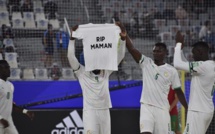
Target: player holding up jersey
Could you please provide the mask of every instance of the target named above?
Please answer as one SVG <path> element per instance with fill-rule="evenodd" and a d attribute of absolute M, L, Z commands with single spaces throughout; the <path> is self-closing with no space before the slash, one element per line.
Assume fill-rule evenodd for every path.
<path fill-rule="evenodd" d="M 187 105 L 184 95 L 180 87 L 181 86 L 177 70 L 170 65 L 164 62 L 164 58 L 166 57 L 167 51 L 166 45 L 163 43 L 156 43 L 153 49 L 153 53 L 154 61 L 150 58 L 143 55 L 133 46 L 131 39 L 127 35 L 126 40 L 126 46 L 128 50 L 133 57 L 135 61 L 139 64 L 142 69 L 143 81 L 143 88 L 140 103 L 141 101 L 140 122 L 140 128 L 141 134 L 168 134 L 171 130 L 169 110 L 170 106 L 167 97 L 169 92 L 170 84 L 176 93 L 180 101 L 186 109 Z"/>
<path fill-rule="evenodd" d="M 71 34 L 71 39 L 69 42 L 68 52 L 68 56 L 69 62 L 74 72 L 78 79 L 82 89 L 83 97 L 83 113 L 84 133 L 87 134 L 111 134 L 110 115 L 109 108 L 113 107 L 112 106 L 110 98 L 109 89 L 109 77 L 112 72 L 113 71 L 105 70 L 101 70 L 85 71 L 85 67 L 80 64 L 75 56 L 75 42 L 74 37 L 73 39 Z M 122 33 L 121 31 L 120 37 L 121 35 L 120 45 L 118 48 L 118 65 L 124 57 L 125 51 L 125 40 L 126 34 L 125 30 L 121 29 Z M 74 31 L 78 28 L 77 26 L 72 28 L 72 31 Z"/>
<path fill-rule="evenodd" d="M 26 114 L 32 119 L 34 117 L 34 113 L 25 109 L 20 108 L 16 106 L 13 102 L 13 97 L 14 87 L 12 83 L 8 81 L 7 80 L 8 77 L 10 77 L 10 67 L 6 60 L 0 60 L 0 134 L 18 134 L 18 132 L 15 126 L 14 125 L 12 118 L 12 110 L 14 110 L 18 112 L 22 112 Z"/>
<path fill-rule="evenodd" d="M 190 95 L 188 111 L 187 118 L 186 127 L 184 131 L 184 134 L 205 134 L 208 128 L 213 117 L 214 110 L 213 97 L 214 93 L 215 71 L 215 62 L 211 60 L 209 60 L 209 47 L 207 43 L 205 42 L 201 42 L 201 41 L 194 44 L 193 45 L 192 54 L 193 52 L 193 57 L 194 61 L 192 62 L 188 62 L 185 58 L 181 49 L 183 48 L 184 42 L 184 38 L 179 31 L 178 33 L 177 31 L 176 38 L 176 44 L 174 56 L 174 66 L 178 69 L 183 70 L 192 74 L 192 77 L 190 91 Z"/>

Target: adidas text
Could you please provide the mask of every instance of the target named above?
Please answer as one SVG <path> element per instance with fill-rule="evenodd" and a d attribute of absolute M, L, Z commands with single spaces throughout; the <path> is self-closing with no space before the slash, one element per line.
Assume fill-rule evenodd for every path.
<path fill-rule="evenodd" d="M 58 129 L 60 128 L 52 130 L 51 134 L 84 134 L 84 132 L 83 128 L 77 129 L 79 128 L 74 127 L 76 128 L 66 128 Z"/>

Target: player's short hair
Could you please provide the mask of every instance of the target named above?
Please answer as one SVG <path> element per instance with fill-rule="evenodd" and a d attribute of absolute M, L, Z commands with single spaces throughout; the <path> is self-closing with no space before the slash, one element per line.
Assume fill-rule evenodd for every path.
<path fill-rule="evenodd" d="M 159 42 L 155 44 L 155 46 L 160 47 L 161 47 L 165 50 L 167 50 L 167 47 L 165 43 Z"/>
<path fill-rule="evenodd" d="M 209 51 L 209 47 L 208 43 L 201 41 L 199 41 L 195 43 L 191 46 L 194 48 L 200 49 L 205 51 Z"/>
<path fill-rule="evenodd" d="M 0 60 L 0 67 L 1 69 L 5 67 L 7 64 L 8 66 L 8 62 L 5 60 Z"/>
<path fill-rule="evenodd" d="M 9 63 L 5 60 L 0 60 L 0 65 L 4 65 Z"/>

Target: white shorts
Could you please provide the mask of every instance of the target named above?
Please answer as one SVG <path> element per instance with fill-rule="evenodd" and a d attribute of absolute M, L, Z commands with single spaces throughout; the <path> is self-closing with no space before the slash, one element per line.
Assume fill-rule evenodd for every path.
<path fill-rule="evenodd" d="M 8 121 L 9 125 L 9 127 L 5 128 L 4 129 L 2 125 L 0 125 L 0 134 L 18 134 L 18 132 L 13 122 L 12 117 L 9 117 Z"/>
<path fill-rule="evenodd" d="M 171 131 L 170 117 L 169 112 L 170 111 L 166 110 L 150 105 L 146 104 L 141 104 L 140 119 L 140 131 L 141 133 L 146 132 L 150 132 L 154 134 L 169 134 Z"/>
<path fill-rule="evenodd" d="M 95 110 L 83 110 L 83 118 L 84 130 L 84 134 L 111 134 L 110 116 L 110 112 L 109 109 L 97 109 Z"/>
<path fill-rule="evenodd" d="M 187 118 L 186 126 L 183 134 L 205 134 L 211 122 L 213 117 L 213 113 L 206 113 L 194 111 L 188 111 Z"/>

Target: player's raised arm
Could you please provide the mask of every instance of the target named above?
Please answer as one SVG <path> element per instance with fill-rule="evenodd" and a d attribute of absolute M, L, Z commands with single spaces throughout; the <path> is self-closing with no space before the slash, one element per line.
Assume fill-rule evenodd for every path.
<path fill-rule="evenodd" d="M 184 38 L 180 32 L 178 31 L 176 35 L 176 45 L 174 55 L 174 59 L 173 61 L 174 67 L 180 70 L 188 71 L 190 70 L 189 66 L 189 62 L 187 62 L 183 55 L 182 51 L 180 50 L 183 48 L 184 42 Z"/>
<path fill-rule="evenodd" d="M 134 47 L 132 42 L 129 36 L 127 34 L 126 39 L 126 46 L 129 52 L 137 63 L 139 63 L 139 62 L 141 59 L 142 54 Z"/>
<path fill-rule="evenodd" d="M 77 70 L 79 68 L 80 64 L 77 59 L 75 55 L 75 38 L 72 37 L 72 31 L 75 31 L 78 27 L 79 26 L 74 26 L 76 27 L 73 27 L 71 31 L 71 35 L 68 47 L 68 51 L 67 55 L 69 62 L 69 63 L 73 70 Z"/>

